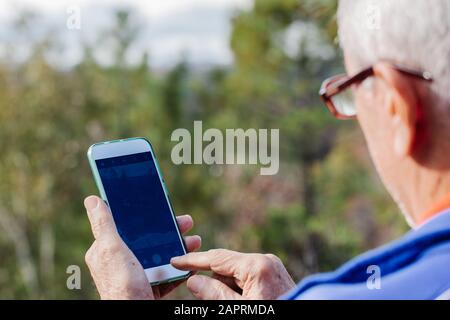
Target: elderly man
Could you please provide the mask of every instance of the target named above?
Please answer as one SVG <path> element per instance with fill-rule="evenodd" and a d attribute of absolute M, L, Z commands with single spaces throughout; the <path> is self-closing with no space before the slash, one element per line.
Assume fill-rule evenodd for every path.
<path fill-rule="evenodd" d="M 446 0 L 397 0 L 359 1 L 343 0 L 339 3 L 338 19 L 339 36 L 344 53 L 348 75 L 335 76 L 325 81 L 320 93 L 332 114 L 341 119 L 357 118 L 365 136 L 373 160 L 380 176 L 408 222 L 414 229 L 397 241 L 359 256 L 333 272 L 310 276 L 296 286 L 279 259 L 272 255 L 239 253 L 221 249 L 192 253 L 172 259 L 171 263 L 178 268 L 189 270 L 212 270 L 214 276 L 193 275 L 187 282 L 188 289 L 197 297 L 203 299 L 359 299 L 427 299 L 448 298 L 450 290 L 450 17 L 450 3 Z M 173 289 L 174 285 L 151 289 L 140 265 L 118 235 L 107 207 L 97 197 L 88 197 L 85 202 L 96 240 L 85 257 L 102 298 L 155 298 Z M 187 248 L 191 251 L 200 246 L 200 237 L 186 237 Z M 179 216 L 180 229 L 187 231 L 192 225 L 192 219 Z M 372 18 L 366 15 L 372 11 Z"/>

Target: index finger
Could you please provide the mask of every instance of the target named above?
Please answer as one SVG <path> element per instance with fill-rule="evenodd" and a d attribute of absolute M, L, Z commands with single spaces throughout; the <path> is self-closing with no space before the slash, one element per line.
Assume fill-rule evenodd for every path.
<path fill-rule="evenodd" d="M 214 249 L 204 252 L 196 252 L 185 254 L 187 255 L 172 258 L 170 262 L 176 268 L 184 270 L 194 270 L 213 271 L 218 274 L 226 276 L 235 276 L 240 267 L 244 259 L 244 255 L 238 252 L 222 249 Z"/>

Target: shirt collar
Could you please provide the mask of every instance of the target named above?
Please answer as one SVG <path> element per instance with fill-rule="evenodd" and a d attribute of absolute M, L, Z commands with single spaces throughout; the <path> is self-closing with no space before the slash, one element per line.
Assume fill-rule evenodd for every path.
<path fill-rule="evenodd" d="M 426 211 L 419 217 L 418 224 L 420 226 L 422 225 L 430 219 L 442 212 L 446 209 L 450 208 L 450 193 L 447 194 L 447 195 L 435 204 L 428 210 Z"/>

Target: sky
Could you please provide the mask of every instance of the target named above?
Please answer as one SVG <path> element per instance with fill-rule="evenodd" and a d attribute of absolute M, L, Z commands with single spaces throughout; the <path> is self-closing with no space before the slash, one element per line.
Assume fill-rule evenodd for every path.
<path fill-rule="evenodd" d="M 230 19 L 237 10 L 250 10 L 253 0 L 95 0 L 1 0 L 0 5 L 0 53 L 14 48 L 14 55 L 17 60 L 25 59 L 29 54 L 30 39 L 13 32 L 12 24 L 17 18 L 19 12 L 29 11 L 37 14 L 38 19 L 29 26 L 30 33 L 33 40 L 47 35 L 50 30 L 57 33 L 51 37 L 56 37 L 62 44 L 61 50 L 50 56 L 50 60 L 59 65 L 68 66 L 76 64 L 81 58 L 82 54 L 80 46 L 81 41 L 102 48 L 96 52 L 95 57 L 106 65 L 112 61 L 111 51 L 107 44 L 98 46 L 102 39 L 99 35 L 111 25 L 114 10 L 120 8 L 134 8 L 136 23 L 141 26 L 140 36 L 129 52 L 128 59 L 131 63 L 138 61 L 143 52 L 149 52 L 149 63 L 156 68 L 169 68 L 178 62 L 182 57 L 192 64 L 204 66 L 232 64 L 233 58 L 229 47 Z M 77 24 L 73 24 L 73 17 L 79 17 Z"/>

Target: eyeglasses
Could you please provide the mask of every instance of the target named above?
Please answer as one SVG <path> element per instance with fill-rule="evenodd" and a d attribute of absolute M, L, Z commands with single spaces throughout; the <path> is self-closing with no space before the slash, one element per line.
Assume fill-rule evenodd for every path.
<path fill-rule="evenodd" d="M 374 70 L 372 66 L 363 70 L 352 76 L 344 74 L 337 75 L 327 79 L 322 83 L 319 94 L 325 103 L 330 112 L 338 119 L 354 119 L 357 114 L 352 91 L 351 86 L 361 83 L 367 78 L 374 75 Z M 417 71 L 395 65 L 390 65 L 392 68 L 405 75 L 426 81 L 432 81 L 431 73 L 427 72 Z"/>

